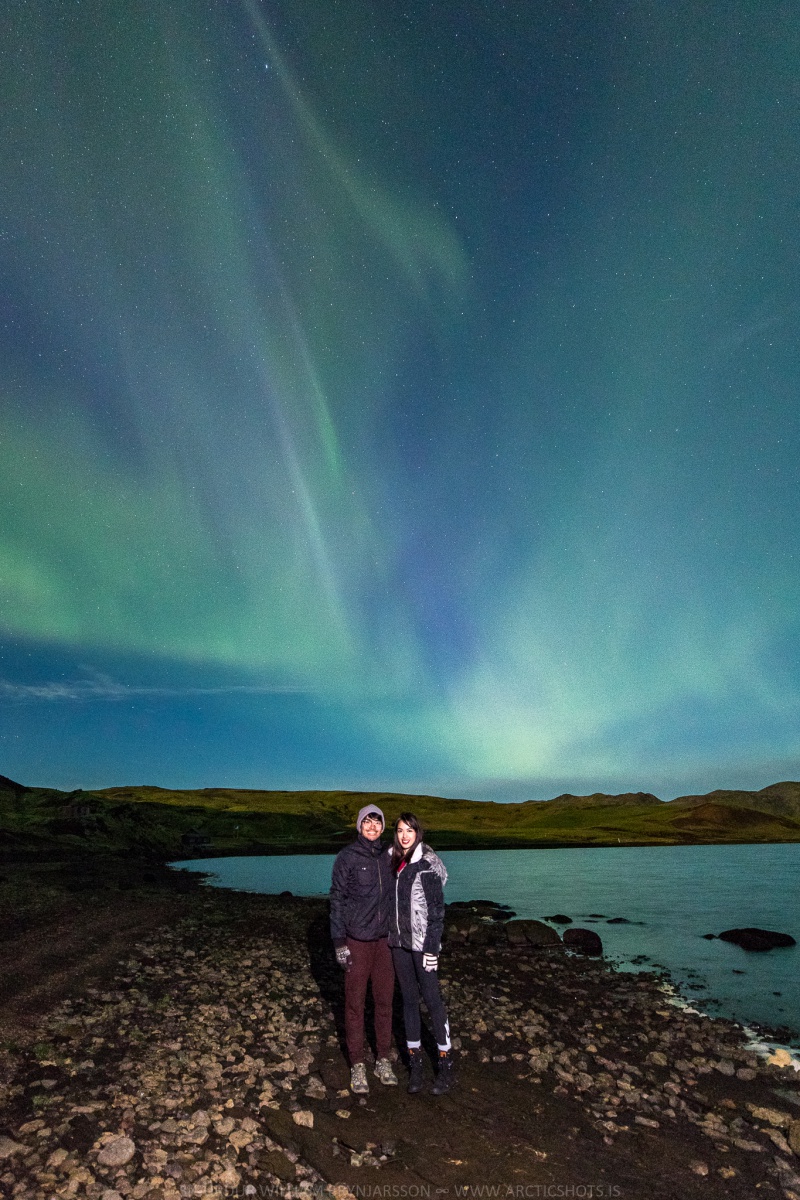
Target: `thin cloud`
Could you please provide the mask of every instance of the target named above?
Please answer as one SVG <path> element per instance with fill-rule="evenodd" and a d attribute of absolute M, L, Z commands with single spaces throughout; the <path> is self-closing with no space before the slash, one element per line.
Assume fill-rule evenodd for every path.
<path fill-rule="evenodd" d="M 24 684 L 0 679 L 0 697 L 20 701 L 67 702 L 94 700 L 118 700 L 138 697 L 177 698 L 200 696 L 291 694 L 300 694 L 305 690 L 289 685 L 268 684 L 174 687 L 129 685 L 106 678 L 62 682 L 50 681 L 39 684 Z"/>

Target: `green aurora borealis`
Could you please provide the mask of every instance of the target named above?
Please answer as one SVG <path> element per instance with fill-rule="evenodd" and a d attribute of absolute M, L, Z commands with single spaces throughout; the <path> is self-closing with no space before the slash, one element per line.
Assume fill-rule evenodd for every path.
<path fill-rule="evenodd" d="M 385 788 L 485 798 L 545 798 L 560 791 L 649 790 L 664 795 L 797 778 L 800 743 L 800 592 L 798 255 L 800 14 L 792 3 L 487 3 L 129 0 L 19 0 L 8 7 L 1 44 L 3 89 L 2 326 L 0 771 L 30 784 Z"/>

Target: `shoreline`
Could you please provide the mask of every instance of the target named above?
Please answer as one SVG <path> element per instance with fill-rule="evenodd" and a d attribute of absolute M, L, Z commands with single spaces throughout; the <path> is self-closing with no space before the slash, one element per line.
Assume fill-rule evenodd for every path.
<path fill-rule="evenodd" d="M 676 906 L 649 903 L 646 879 L 622 892 L 604 887 L 602 895 L 581 892 L 583 878 L 595 871 L 595 860 L 587 853 L 563 862 L 557 856 L 532 859 L 530 864 L 499 851 L 499 859 L 487 852 L 480 867 L 467 854 L 444 855 L 452 870 L 448 891 L 456 903 L 476 893 L 515 909 L 514 916 L 546 920 L 555 928 L 587 926 L 601 936 L 606 957 L 624 971 L 664 970 L 688 1001 L 705 1012 L 749 1024 L 776 1043 L 795 1047 L 800 1041 L 800 1019 L 793 974 L 797 967 L 797 949 L 780 949 L 761 957 L 724 944 L 707 935 L 735 925 L 753 925 L 786 930 L 787 913 L 745 906 L 722 923 L 722 908 L 708 894 L 705 917 L 702 897 Z M 329 877 L 323 864 L 313 857 L 298 857 L 289 868 L 281 858 L 189 860 L 174 865 L 202 875 L 207 886 L 232 888 L 256 895 L 263 889 L 278 895 L 284 888 L 302 896 L 327 896 Z M 704 848 L 705 868 L 714 874 L 732 860 L 757 877 L 761 856 L 773 849 L 742 852 L 723 847 L 717 855 Z M 630 868 L 646 877 L 651 872 L 693 872 L 694 854 L 678 850 L 668 864 L 657 855 L 639 858 Z M 625 859 L 606 851 L 596 863 L 598 877 L 628 870 Z M 549 922 L 544 913 L 568 913 L 571 918 Z M 536 888 L 527 884 L 529 870 L 539 873 Z M 786 865 L 786 853 L 780 848 L 780 862 Z"/>
<path fill-rule="evenodd" d="M 741 1026 L 670 1004 L 659 975 L 620 972 L 602 960 L 566 955 L 562 948 L 462 941 L 464 910 L 450 911 L 441 971 L 459 1056 L 459 1086 L 450 1097 L 407 1097 L 403 1088 L 373 1088 L 363 1105 L 346 1091 L 348 1074 L 340 1043 L 342 977 L 332 958 L 324 900 L 239 893 L 130 876 L 116 896 L 84 890 L 51 895 L 34 920 L 1 943 L 7 956 L 19 955 L 33 939 L 45 955 L 116 907 L 132 919 L 103 964 L 77 958 L 61 992 L 32 1005 L 13 1042 L 13 996 L 0 997 L 3 1054 L 0 1078 L 0 1185 L 33 1200 L 61 1196 L 163 1200 L 199 1195 L 259 1195 L 348 1197 L 399 1195 L 402 1187 L 473 1195 L 490 1186 L 511 1197 L 568 1194 L 638 1198 L 800 1196 L 800 1080 L 793 1069 L 766 1062 L 748 1046 Z"/>
<path fill-rule="evenodd" d="M 139 849 L 99 850 L 92 847 L 71 846 L 55 843 L 32 848 L 0 852 L 0 869 L 17 865 L 90 864 L 98 862 L 121 863 L 131 860 L 143 865 L 166 866 L 185 861 L 203 861 L 224 858 L 244 858 L 336 855 L 353 838 L 349 830 L 347 836 L 338 841 L 303 844 L 298 842 L 251 844 L 203 849 L 191 848 L 191 859 L 186 849 L 179 846 L 170 851 L 143 852 Z M 800 841 L 794 839 L 756 840 L 637 840 L 615 841 L 546 839 L 532 840 L 510 839 L 478 839 L 466 841 L 441 839 L 437 830 L 429 835 L 436 840 L 437 850 L 444 852 L 477 852 L 519 850 L 598 850 L 659 849 L 761 846 L 765 847 L 800 845 Z"/>

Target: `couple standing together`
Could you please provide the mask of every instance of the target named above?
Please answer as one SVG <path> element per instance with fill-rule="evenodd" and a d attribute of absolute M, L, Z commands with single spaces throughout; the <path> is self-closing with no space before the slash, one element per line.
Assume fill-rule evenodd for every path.
<path fill-rule="evenodd" d="M 421 1092 L 423 1085 L 423 1055 L 421 1045 L 420 999 L 426 1003 L 438 1048 L 437 1075 L 431 1091 L 438 1096 L 450 1090 L 454 1081 L 452 1053 L 447 1016 L 440 993 L 437 969 L 444 917 L 443 887 L 448 873 L 438 856 L 423 842 L 421 825 L 413 813 L 403 813 L 395 823 L 393 844 L 387 849 L 380 840 L 386 824 L 382 811 L 374 806 L 365 806 L 357 816 L 358 838 L 339 852 L 334 863 L 331 890 L 331 932 L 338 962 L 345 970 L 345 1034 L 351 1066 L 351 1090 L 358 1095 L 369 1091 L 364 1058 L 364 1013 L 368 980 L 372 984 L 377 1052 L 374 1073 L 383 1085 L 397 1085 L 390 1059 L 394 984 L 396 976 L 401 988 L 410 1070 L 408 1093 Z"/>

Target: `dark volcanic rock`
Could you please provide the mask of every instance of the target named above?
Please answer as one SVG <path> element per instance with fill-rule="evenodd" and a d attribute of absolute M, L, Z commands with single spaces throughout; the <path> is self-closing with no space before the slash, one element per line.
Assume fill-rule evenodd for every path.
<path fill-rule="evenodd" d="M 566 929 L 563 935 L 563 943 L 568 949 L 578 953 L 594 956 L 600 956 L 603 951 L 602 942 L 599 936 L 593 931 L 578 927 Z"/>
<path fill-rule="evenodd" d="M 788 947 L 796 945 L 796 941 L 791 935 L 755 928 L 738 928 L 724 931 L 718 935 L 720 940 L 733 943 L 749 951 L 762 952 L 778 947 Z"/>
<path fill-rule="evenodd" d="M 540 921 L 525 919 L 510 920 L 505 927 L 506 936 L 509 942 L 520 945 L 526 942 L 535 947 L 545 947 L 561 944 L 561 939 L 556 930 Z"/>
<path fill-rule="evenodd" d="M 556 914 L 551 916 L 546 917 L 545 920 L 549 921 L 556 924 L 572 924 L 572 918 L 563 914 Z"/>

